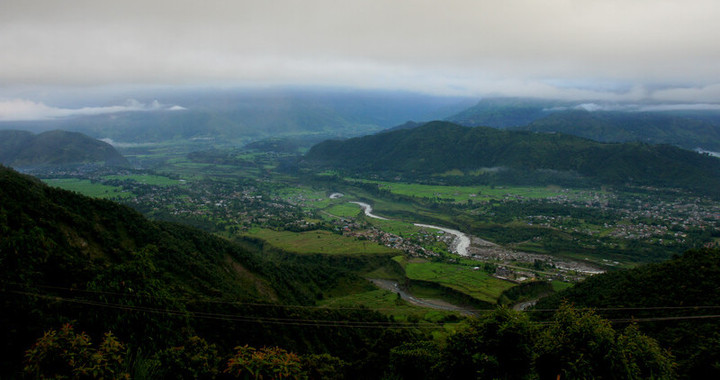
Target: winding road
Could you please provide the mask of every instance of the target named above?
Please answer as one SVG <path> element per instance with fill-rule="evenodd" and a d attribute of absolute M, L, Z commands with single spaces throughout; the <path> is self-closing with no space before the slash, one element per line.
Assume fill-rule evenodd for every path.
<path fill-rule="evenodd" d="M 420 299 L 415 297 L 407 291 L 402 290 L 397 282 L 391 280 L 379 279 L 368 279 L 379 288 L 387 290 L 400 295 L 401 298 L 411 304 L 418 306 L 448 311 L 457 311 L 467 315 L 472 315 L 476 313 L 473 309 L 461 307 L 439 300 L 434 300 Z"/>

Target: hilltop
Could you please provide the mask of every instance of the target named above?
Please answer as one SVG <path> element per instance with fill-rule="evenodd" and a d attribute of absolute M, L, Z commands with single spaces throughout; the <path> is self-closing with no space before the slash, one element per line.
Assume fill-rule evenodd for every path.
<path fill-rule="evenodd" d="M 22 168 L 43 166 L 47 167 L 91 163 L 100 163 L 105 165 L 126 167 L 130 166 L 128 161 L 108 143 L 94 139 L 81 133 L 58 130 L 48 131 L 35 135 L 31 132 L 14 130 L 0 130 L 0 163 L 15 167 Z"/>

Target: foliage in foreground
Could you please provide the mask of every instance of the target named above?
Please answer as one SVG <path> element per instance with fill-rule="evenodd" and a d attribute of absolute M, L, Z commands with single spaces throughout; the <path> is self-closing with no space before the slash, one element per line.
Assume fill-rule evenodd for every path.
<path fill-rule="evenodd" d="M 45 379 L 90 378 L 102 378 L 127 379 L 131 377 L 124 370 L 125 353 L 124 346 L 110 332 L 106 333 L 98 348 L 93 347 L 89 336 L 83 332 L 77 334 L 71 324 L 65 324 L 59 331 L 53 330 L 47 331 L 26 353 L 26 360 L 25 373 L 34 378 Z"/>
<path fill-rule="evenodd" d="M 617 332 L 608 322 L 592 312 L 577 310 L 564 304 L 548 324 L 534 323 L 523 313 L 501 308 L 471 321 L 468 326 L 450 337 L 444 344 L 433 341 L 408 341 L 392 348 L 386 365 L 376 367 L 373 375 L 409 379 L 475 378 L 484 379 L 600 379 L 665 379 L 674 377 L 674 359 L 652 339 L 640 333 L 634 323 Z M 221 356 L 216 346 L 198 337 L 188 338 L 186 344 L 162 350 L 145 359 L 135 359 L 137 363 L 129 363 L 128 354 L 122 351 L 124 346 L 108 333 L 98 349 L 92 349 L 87 333 L 75 333 L 71 325 L 66 325 L 58 332 L 50 329 L 26 354 L 26 374 L 39 378 L 130 378 L 128 368 L 135 368 L 135 376 L 140 378 L 138 368 L 151 368 L 144 376 L 184 379 L 225 377 L 263 379 L 345 378 L 349 364 L 329 354 L 299 355 L 279 347 L 238 346 L 232 355 Z"/>

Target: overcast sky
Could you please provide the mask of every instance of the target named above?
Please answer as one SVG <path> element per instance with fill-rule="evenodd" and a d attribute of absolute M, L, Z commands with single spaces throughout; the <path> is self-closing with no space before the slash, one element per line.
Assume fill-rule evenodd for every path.
<path fill-rule="evenodd" d="M 720 103 L 720 1 L 714 0 L 366 0 L 120 0 L 0 0 L 0 95 L 7 101 L 11 94 L 24 94 L 22 101 L 35 101 L 31 95 L 46 88 L 61 89 L 66 86 L 167 85 L 316 85 L 408 90 L 434 94 L 540 96 L 570 99 L 621 101 L 657 100 L 667 102 Z"/>

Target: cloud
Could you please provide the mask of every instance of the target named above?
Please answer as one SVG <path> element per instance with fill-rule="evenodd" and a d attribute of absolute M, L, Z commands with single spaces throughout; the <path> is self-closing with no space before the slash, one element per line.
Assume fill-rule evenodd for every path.
<path fill-rule="evenodd" d="M 447 0 L 442 2 L 423 0 L 392 1 L 284 0 L 203 1 L 177 0 L 130 0 L 110 2 L 79 0 L 5 0 L 0 18 L 0 83 L 7 85 L 111 85 L 129 83 L 168 85 L 188 84 L 279 85 L 324 85 L 408 89 L 422 92 L 546 96 L 596 95 L 599 99 L 626 96 L 616 88 L 648 87 L 670 83 L 685 88 L 708 86 L 720 77 L 720 53 L 716 41 L 720 31 L 720 2 L 713 0 L 694 0 L 690 3 L 673 0 L 545 0 L 511 0 L 503 1 Z M 692 96 L 696 93 L 667 92 L 658 96 Z M 569 87 L 557 83 L 576 83 Z"/>
<path fill-rule="evenodd" d="M 669 104 L 651 105 L 643 106 L 639 107 L 639 111 L 644 112 L 651 112 L 674 111 L 720 111 L 720 104 L 696 103 L 698 104 Z"/>
<path fill-rule="evenodd" d="M 176 105 L 172 106 L 162 105 L 156 100 L 148 104 L 141 103 L 133 99 L 129 99 L 124 105 L 94 107 L 70 108 L 64 108 L 49 106 L 41 102 L 37 102 L 23 99 L 15 99 L 7 101 L 0 101 L 0 121 L 21 121 L 44 120 L 50 120 L 82 116 L 106 114 L 125 112 L 169 111 L 177 111 L 186 109 Z"/>
<path fill-rule="evenodd" d="M 99 139 L 99 140 L 107 143 L 115 147 L 120 148 L 131 148 L 146 147 L 158 145 L 155 143 L 131 143 L 117 142 L 113 140 L 110 138 L 101 138 L 103 139 Z"/>
<path fill-rule="evenodd" d="M 563 106 L 548 108 L 544 109 L 549 112 L 572 110 L 582 110 L 590 112 L 607 111 L 630 112 L 656 112 L 679 111 L 720 111 L 720 104 L 700 103 L 687 103 L 665 104 L 654 104 L 650 105 L 642 104 L 609 104 L 587 103 L 583 103 L 575 106 Z"/>
<path fill-rule="evenodd" d="M 653 98 L 658 100 L 675 101 L 685 101 L 720 102 L 720 83 L 711 83 L 700 86 L 677 86 L 658 90 L 653 93 Z"/>

